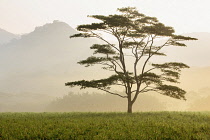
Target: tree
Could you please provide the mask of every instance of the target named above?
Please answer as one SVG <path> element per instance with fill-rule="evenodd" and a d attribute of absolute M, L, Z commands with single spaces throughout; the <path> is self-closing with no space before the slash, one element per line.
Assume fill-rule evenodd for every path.
<path fill-rule="evenodd" d="M 176 86 L 180 76 L 181 69 L 190 67 L 185 64 L 176 62 L 169 62 L 161 64 L 150 63 L 151 58 L 158 56 L 167 56 L 161 51 L 163 47 L 180 46 L 185 47 L 186 45 L 180 41 L 193 40 L 198 40 L 195 38 L 182 36 L 174 34 L 174 30 L 172 27 L 166 26 L 154 17 L 150 17 L 138 12 L 136 8 L 130 7 L 118 9 L 119 14 L 105 16 L 103 15 L 96 15 L 88 16 L 101 21 L 95 23 L 83 25 L 79 25 L 77 29 L 81 33 L 70 36 L 70 38 L 79 37 L 87 38 L 92 37 L 98 38 L 104 42 L 104 44 L 95 44 L 89 48 L 94 50 L 94 55 L 89 57 L 85 60 L 78 62 L 80 65 L 92 66 L 96 64 L 102 65 L 102 68 L 113 72 L 114 74 L 107 78 L 96 80 L 86 81 L 88 80 L 83 80 L 71 82 L 67 82 L 65 85 L 70 87 L 79 86 L 83 89 L 86 88 L 95 88 L 120 97 L 127 98 L 128 105 L 127 112 L 132 114 L 132 107 L 138 96 L 141 93 L 152 91 L 174 98 L 185 100 L 185 91 L 182 89 Z M 112 91 L 113 86 L 122 86 L 125 91 L 125 95 L 120 94 Z M 106 33 L 109 34 L 117 40 L 117 44 L 113 44 L 102 35 Z M 158 46 L 156 42 L 161 39 L 166 41 L 162 44 Z M 127 66 L 131 64 L 129 57 L 133 57 L 132 69 Z"/>

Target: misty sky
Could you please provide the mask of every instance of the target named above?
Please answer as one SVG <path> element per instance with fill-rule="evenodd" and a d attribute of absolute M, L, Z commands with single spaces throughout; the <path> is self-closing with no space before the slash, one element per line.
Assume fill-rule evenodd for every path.
<path fill-rule="evenodd" d="M 210 18 L 209 14 L 210 6 L 209 8 L 210 2 L 209 0 L 32 0 L 0 0 L 0 28 L 1 28 L 13 33 L 20 34 L 27 33 L 33 31 L 36 26 L 41 26 L 54 20 L 59 20 L 67 23 L 71 26 L 75 28 L 79 24 L 89 23 L 93 20 L 87 17 L 87 15 L 100 14 L 107 15 L 116 13 L 116 9 L 118 8 L 130 6 L 137 7 L 139 11 L 149 16 L 153 16 L 157 17 L 160 21 L 169 26 L 175 27 L 176 33 L 203 32 L 210 32 Z"/>

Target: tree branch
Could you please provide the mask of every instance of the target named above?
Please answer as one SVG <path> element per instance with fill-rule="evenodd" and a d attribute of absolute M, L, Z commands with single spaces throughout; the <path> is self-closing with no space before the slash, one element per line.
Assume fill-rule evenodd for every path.
<path fill-rule="evenodd" d="M 116 50 L 120 52 L 120 50 L 114 46 L 114 45 L 110 43 L 106 40 L 97 34 L 92 31 L 89 31 L 96 36 L 98 38 L 104 41 L 109 45 L 116 49 Z"/>
<path fill-rule="evenodd" d="M 100 88 L 96 88 L 98 89 L 106 92 L 110 94 L 118 96 L 123 98 L 127 98 L 127 96 L 123 96 L 119 94 L 111 92 L 105 89 Z"/>

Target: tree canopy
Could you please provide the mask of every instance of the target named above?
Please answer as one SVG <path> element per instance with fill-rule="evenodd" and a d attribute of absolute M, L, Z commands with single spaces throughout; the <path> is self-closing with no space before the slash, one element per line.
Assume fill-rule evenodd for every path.
<path fill-rule="evenodd" d="M 67 82 L 66 85 L 71 87 L 78 86 L 82 88 L 95 88 L 120 97 L 127 98 L 128 102 L 128 112 L 132 113 L 132 106 L 140 93 L 152 91 L 178 99 L 182 99 L 185 100 L 185 91 L 177 86 L 176 85 L 180 77 L 181 69 L 190 67 L 185 64 L 180 62 L 169 62 L 161 64 L 156 64 L 149 61 L 156 56 L 166 56 L 165 52 L 161 52 L 162 48 L 174 46 L 185 47 L 187 46 L 182 41 L 194 40 L 198 40 L 195 38 L 178 35 L 174 35 L 175 31 L 172 27 L 166 26 L 155 17 L 150 17 L 138 12 L 135 7 L 118 8 L 119 14 L 110 15 L 106 16 L 102 15 L 96 15 L 88 16 L 98 20 L 99 22 L 83 25 L 78 25 L 77 30 L 81 32 L 72 36 L 69 38 L 82 37 L 86 38 L 93 37 L 98 38 L 104 42 L 104 44 L 95 44 L 89 48 L 94 50 L 94 54 L 86 59 L 79 62 L 78 63 L 85 66 L 102 65 L 102 68 L 113 72 L 113 75 L 103 79 L 87 81 L 88 80 L 83 80 L 71 82 Z M 124 95 L 112 91 L 112 85 L 121 86 L 126 90 Z M 107 39 L 103 37 L 100 33 L 105 33 L 111 35 L 116 39 L 117 43 L 113 44 Z M 159 45 L 155 42 L 162 37 L 165 40 L 163 44 Z M 126 61 L 130 55 L 133 59 L 133 62 Z M 132 70 L 129 69 L 128 63 L 132 65 Z"/>

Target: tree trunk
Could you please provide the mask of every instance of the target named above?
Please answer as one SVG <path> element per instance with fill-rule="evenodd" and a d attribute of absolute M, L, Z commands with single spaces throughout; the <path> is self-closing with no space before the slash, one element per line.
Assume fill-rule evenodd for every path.
<path fill-rule="evenodd" d="M 133 103 L 131 102 L 131 98 L 129 99 L 128 97 L 128 108 L 127 113 L 132 113 L 132 107 Z"/>

